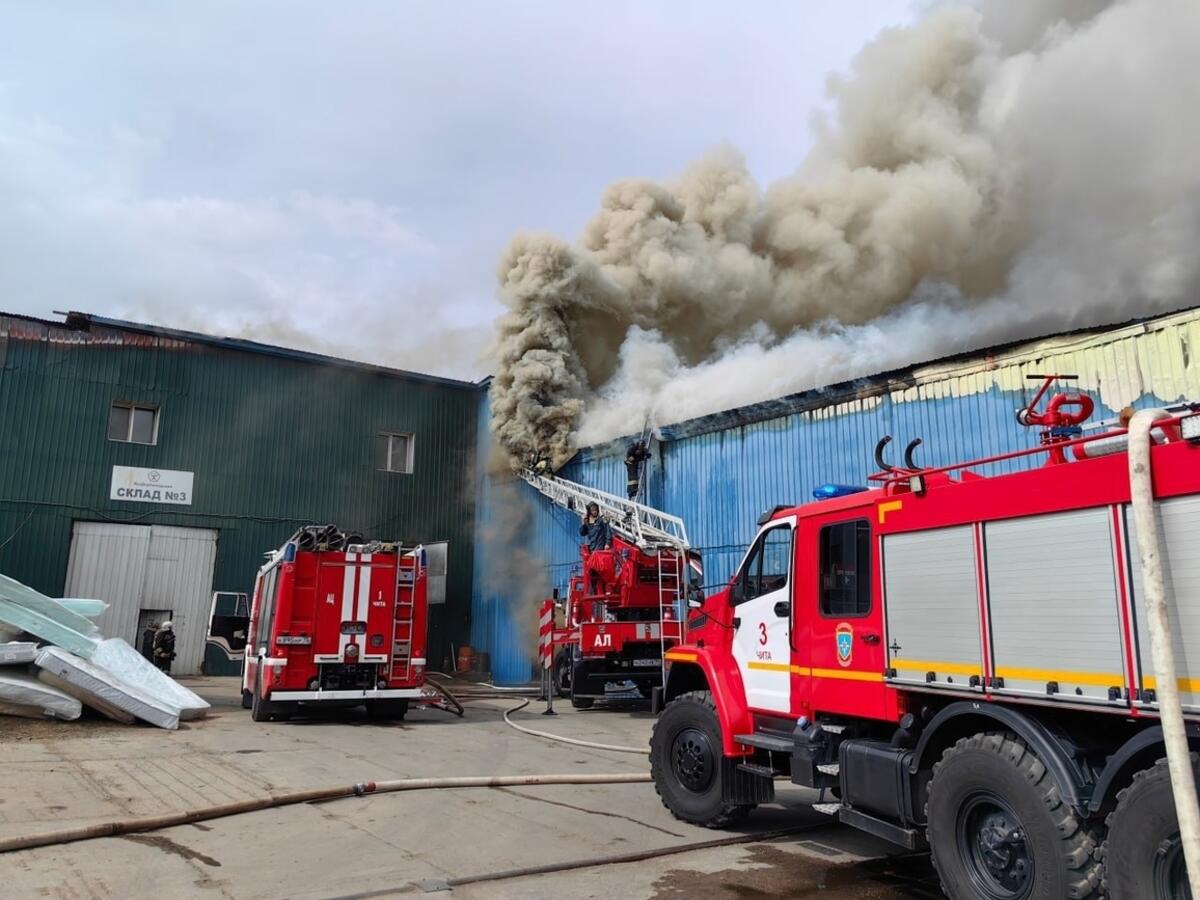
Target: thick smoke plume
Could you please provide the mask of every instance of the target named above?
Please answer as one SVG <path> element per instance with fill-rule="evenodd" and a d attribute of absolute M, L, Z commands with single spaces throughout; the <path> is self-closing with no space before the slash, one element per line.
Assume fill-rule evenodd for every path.
<path fill-rule="evenodd" d="M 1200 135 L 1200 4 L 1187 0 L 997 0 L 973 6 L 939 6 L 915 26 L 887 30 L 859 53 L 848 76 L 830 78 L 831 112 L 816 120 L 816 144 L 793 175 L 761 190 L 734 149 L 718 148 L 686 169 L 672 185 L 634 179 L 612 184 L 577 245 L 543 234 L 519 234 L 505 251 L 499 269 L 502 299 L 509 308 L 499 327 L 492 423 L 501 445 L 520 463 L 536 452 L 564 462 L 577 446 L 636 432 L 648 414 L 659 424 L 1055 328 L 1098 324 L 1200 302 L 1200 167 L 1195 164 Z"/>

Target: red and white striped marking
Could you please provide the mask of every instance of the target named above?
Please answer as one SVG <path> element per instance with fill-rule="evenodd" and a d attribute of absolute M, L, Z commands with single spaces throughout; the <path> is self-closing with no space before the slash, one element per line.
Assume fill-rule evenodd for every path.
<path fill-rule="evenodd" d="M 539 643 L 542 665 L 543 669 L 550 669 L 552 665 L 552 640 L 554 620 L 554 604 L 552 600 L 545 600 L 541 607 L 539 619 Z"/>

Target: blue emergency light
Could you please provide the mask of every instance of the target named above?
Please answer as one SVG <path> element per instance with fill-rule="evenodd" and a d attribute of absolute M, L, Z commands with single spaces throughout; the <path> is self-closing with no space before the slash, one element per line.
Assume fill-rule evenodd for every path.
<path fill-rule="evenodd" d="M 831 483 L 826 483 L 814 489 L 813 494 L 814 499 L 821 500 L 851 495 L 862 492 L 868 489 L 862 486 L 846 485 Z"/>

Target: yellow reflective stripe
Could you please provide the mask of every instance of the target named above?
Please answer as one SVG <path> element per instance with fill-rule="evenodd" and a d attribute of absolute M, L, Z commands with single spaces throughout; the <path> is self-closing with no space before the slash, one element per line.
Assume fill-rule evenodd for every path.
<path fill-rule="evenodd" d="M 748 669 L 755 670 L 788 672 L 794 670 L 799 670 L 799 667 L 794 667 L 785 663 L 781 663 L 754 661 L 748 661 L 746 665 Z"/>
<path fill-rule="evenodd" d="M 1178 690 L 1189 693 L 1200 693 L 1200 678 L 1177 677 Z M 1150 690 L 1157 690 L 1157 679 L 1155 676 L 1143 676 L 1142 680 L 1144 688 Z"/>
<path fill-rule="evenodd" d="M 982 675 L 981 667 L 978 665 L 940 661 L 910 660 L 902 660 L 898 659 L 891 662 L 891 667 L 896 669 L 913 670 L 924 672 L 932 671 L 939 674 L 943 673 L 963 675 Z"/>
<path fill-rule="evenodd" d="M 811 673 L 812 677 L 871 682 L 879 682 L 883 680 L 883 673 L 842 669 L 812 668 Z"/>
<path fill-rule="evenodd" d="M 667 660 L 680 661 L 694 662 L 698 660 L 698 654 L 678 651 L 670 651 L 665 655 Z"/>
<path fill-rule="evenodd" d="M 878 520 L 881 524 L 885 522 L 886 516 L 889 512 L 900 510 L 903 505 L 902 501 L 898 500 L 891 501 L 880 503 L 877 508 Z"/>
<path fill-rule="evenodd" d="M 1065 671 L 1042 669 L 997 667 L 996 673 L 999 677 L 1040 682 L 1056 681 L 1062 683 L 1088 685 L 1105 687 L 1124 686 L 1125 682 L 1124 675 L 1117 673 L 1101 673 Z"/>

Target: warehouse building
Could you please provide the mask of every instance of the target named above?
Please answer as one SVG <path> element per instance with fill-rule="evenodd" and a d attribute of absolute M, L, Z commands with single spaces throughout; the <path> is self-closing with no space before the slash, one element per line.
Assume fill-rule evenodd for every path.
<path fill-rule="evenodd" d="M 172 618 L 179 638 L 175 673 L 199 672 L 213 591 L 249 593 L 264 555 L 306 523 L 330 523 L 374 537 L 424 543 L 447 542 L 444 573 L 431 614 L 430 658 L 440 664 L 450 647 L 465 640 L 469 624 L 475 509 L 471 492 L 481 386 L 326 357 L 247 341 L 214 337 L 73 313 L 60 323 L 0 313 L 0 571 L 52 596 L 100 597 L 111 605 L 98 623 L 104 634 L 137 643 L 146 623 Z"/>
<path fill-rule="evenodd" d="M 490 467 L 487 384 L 447 380 L 276 347 L 72 313 L 60 323 L 0 313 L 0 571 L 53 596 L 98 596 L 112 605 L 99 624 L 104 632 L 136 643 L 144 622 L 172 616 L 181 637 L 176 673 L 198 672 L 213 591 L 249 592 L 264 552 L 276 547 L 302 523 L 329 522 L 370 535 L 421 543 L 448 542 L 442 602 L 432 606 L 430 658 L 438 664 L 465 642 L 485 654 L 498 681 L 524 681 L 534 666 L 536 601 L 565 586 L 578 561 L 578 519 Z M 823 482 L 864 484 L 877 438 L 890 433 L 899 447 L 921 436 L 920 462 L 936 465 L 1025 448 L 1037 440 L 1012 415 L 1027 399 L 1028 375 L 1045 372 L 1073 374 L 1097 402 L 1097 417 L 1113 416 L 1124 406 L 1142 407 L 1200 397 L 1200 308 L 1113 327 L 1067 333 L 945 359 L 664 426 L 647 468 L 647 503 L 681 516 L 706 562 L 706 582 L 714 590 L 731 576 L 764 508 L 806 501 Z M 625 439 L 580 451 L 561 475 L 615 493 L 623 493 Z"/>
<path fill-rule="evenodd" d="M 875 467 L 871 453 L 880 437 L 891 434 L 901 449 L 913 438 L 923 438 L 916 461 L 933 467 L 1036 446 L 1037 432 L 1017 424 L 1013 413 L 1030 398 L 1028 376 L 1041 373 L 1077 374 L 1077 385 L 1096 400 L 1096 419 L 1114 416 L 1126 405 L 1138 408 L 1200 399 L 1200 308 L 1118 326 L 1078 331 L 957 356 L 727 411 L 663 427 L 648 464 L 647 503 L 683 518 L 691 541 L 705 556 L 705 579 L 711 592 L 729 581 L 755 531 L 758 515 L 778 504 L 798 504 L 812 499 L 814 489 L 825 483 L 862 484 Z M 565 593 L 570 574 L 578 565 L 578 519 L 521 484 L 506 483 L 481 469 L 476 471 L 480 533 L 500 536 L 480 543 L 476 557 L 472 643 L 489 651 L 496 680 L 517 681 L 528 677 L 536 648 L 529 590 Z M 584 449 L 560 473 L 564 478 L 622 495 L 626 477 L 622 459 L 629 439 Z M 499 575 L 512 556 L 537 561 L 521 586 Z"/>

